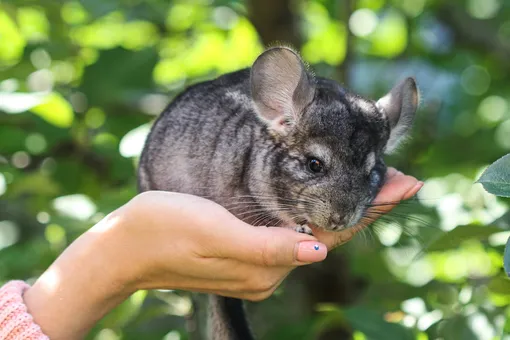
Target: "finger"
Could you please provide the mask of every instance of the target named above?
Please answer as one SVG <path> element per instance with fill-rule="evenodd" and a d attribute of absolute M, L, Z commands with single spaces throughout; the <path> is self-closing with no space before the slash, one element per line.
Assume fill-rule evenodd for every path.
<path fill-rule="evenodd" d="M 385 177 L 386 181 L 393 177 L 399 173 L 401 173 L 398 170 L 392 167 L 389 167 L 386 172 L 386 173 Z"/>
<path fill-rule="evenodd" d="M 320 242 L 324 243 L 329 251 L 340 245 L 345 243 L 351 240 L 361 229 L 357 226 L 350 228 L 341 231 L 335 232 L 317 228 L 312 228 L 314 234 Z"/>
<path fill-rule="evenodd" d="M 408 199 L 415 195 L 420 190 L 423 185 L 423 182 L 419 181 L 414 177 L 405 175 L 401 173 L 397 173 L 387 181 L 383 186 L 374 200 L 373 204 L 377 205 L 380 210 L 388 212 L 396 206 L 400 201 Z"/>
<path fill-rule="evenodd" d="M 184 278 L 185 285 L 178 286 L 178 289 L 205 293 L 210 293 L 227 296 L 236 297 L 242 297 L 248 294 L 270 294 L 278 288 L 294 267 L 272 267 L 270 268 L 257 266 L 253 266 L 251 272 L 246 272 L 245 275 L 238 275 L 237 280 L 213 279 L 206 279 L 200 278 L 196 279 Z M 157 287 L 157 289 L 175 289 L 175 286 L 170 288 L 164 287 Z"/>
<path fill-rule="evenodd" d="M 241 225 L 236 228 L 226 235 L 224 246 L 221 251 L 223 255 L 229 257 L 255 264 L 265 266 L 297 266 L 321 261 L 325 259 L 327 255 L 327 248 L 314 237 L 285 228 L 263 227 L 254 227 L 240 222 Z"/>

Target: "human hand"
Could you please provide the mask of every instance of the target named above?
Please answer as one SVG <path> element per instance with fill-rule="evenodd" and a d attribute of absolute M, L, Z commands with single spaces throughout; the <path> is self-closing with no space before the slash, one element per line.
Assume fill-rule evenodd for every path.
<path fill-rule="evenodd" d="M 114 237 L 110 237 L 112 244 L 118 244 L 117 248 L 127 250 L 118 256 L 120 261 L 128 263 L 133 273 L 128 273 L 131 289 L 178 289 L 209 293 L 251 300 L 260 300 L 269 297 L 284 278 L 294 267 L 313 262 L 322 261 L 327 255 L 327 248 L 311 236 L 283 228 L 272 228 L 254 227 L 241 221 L 221 206 L 211 201 L 195 196 L 159 191 L 140 194 L 109 219 L 121 218 L 122 222 L 118 223 L 112 231 Z"/>
<path fill-rule="evenodd" d="M 373 204 L 377 206 L 378 215 L 384 214 L 389 212 L 398 205 L 400 201 L 409 199 L 415 195 L 423 186 L 423 182 L 419 181 L 415 178 L 404 174 L 394 168 L 388 168 L 384 185 L 374 200 Z M 331 250 L 338 246 L 350 241 L 355 235 L 366 227 L 376 219 L 370 218 L 361 221 L 357 226 L 338 232 L 331 232 L 316 228 L 313 228 L 314 237 L 315 236 Z"/>
<path fill-rule="evenodd" d="M 291 270 L 297 266 L 323 260 L 327 255 L 326 246 L 318 242 L 314 237 L 283 228 L 261 228 L 250 226 L 236 218 L 225 209 L 209 200 L 189 195 L 158 191 L 140 194 L 105 218 L 74 241 L 25 293 L 24 298 L 29 311 L 41 328 L 52 340 L 67 339 L 78 339 L 84 337 L 97 321 L 136 290 L 143 289 L 179 289 L 210 293 L 252 300 L 260 300 L 269 296 Z"/>
<path fill-rule="evenodd" d="M 315 237 L 282 228 L 269 228 L 253 227 L 239 220 L 222 207 L 208 200 L 193 196 L 166 192 L 148 192 L 137 196 L 128 203 L 111 214 L 72 243 L 64 252 L 24 295 L 25 302 L 29 311 L 46 334 L 52 339 L 74 339 L 83 337 L 97 321 L 137 289 L 179 289 L 203 292 L 252 300 L 264 299 L 272 293 L 291 270 L 297 266 L 323 260 L 327 255 L 327 250 L 350 240 L 360 228 L 353 228 L 337 233 L 314 230 Z M 421 188 L 422 183 L 393 169 L 389 169 L 386 181 L 375 202 L 397 202 L 411 197 Z M 385 205 L 380 208 L 389 212 L 395 205 Z"/>

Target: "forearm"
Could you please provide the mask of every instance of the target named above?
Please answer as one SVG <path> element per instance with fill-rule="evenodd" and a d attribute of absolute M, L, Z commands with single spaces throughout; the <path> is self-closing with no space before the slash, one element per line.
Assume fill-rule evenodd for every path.
<path fill-rule="evenodd" d="M 112 309 L 128 297 L 131 291 L 126 285 L 127 275 L 119 262 L 118 249 L 105 224 L 112 222 L 107 219 L 84 234 L 72 244 L 36 282 L 33 286 L 26 291 L 24 298 L 28 311 L 33 317 L 35 321 L 52 340 L 65 339 L 82 339 L 94 325 L 99 320 Z"/>

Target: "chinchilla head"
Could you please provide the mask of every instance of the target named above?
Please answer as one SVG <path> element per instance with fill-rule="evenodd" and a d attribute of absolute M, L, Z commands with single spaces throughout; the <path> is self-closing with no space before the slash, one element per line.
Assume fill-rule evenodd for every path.
<path fill-rule="evenodd" d="M 347 91 L 333 81 L 312 77 L 298 55 L 289 48 L 277 47 L 266 51 L 257 58 L 251 70 L 251 93 L 255 109 L 260 119 L 264 122 L 275 141 L 285 152 L 280 153 L 272 165 L 264 165 L 272 169 L 270 177 L 262 179 L 270 182 L 274 193 L 278 196 L 276 206 L 271 209 L 278 212 L 280 219 L 310 224 L 329 230 L 340 230 L 356 225 L 383 184 L 386 168 L 382 156 L 393 151 L 406 134 L 412 124 L 419 100 L 418 90 L 413 78 L 408 78 L 396 86 L 386 95 L 377 101 L 366 99 Z"/>

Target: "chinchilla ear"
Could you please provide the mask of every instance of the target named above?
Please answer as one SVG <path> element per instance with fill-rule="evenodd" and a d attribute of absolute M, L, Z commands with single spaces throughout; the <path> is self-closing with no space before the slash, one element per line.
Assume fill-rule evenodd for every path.
<path fill-rule="evenodd" d="M 251 68 L 251 93 L 257 110 L 259 115 L 271 128 L 280 133 L 286 134 L 291 127 L 295 124 L 304 108 L 313 100 L 315 89 L 313 85 L 313 78 L 307 73 L 306 68 L 299 56 L 291 49 L 284 47 L 275 47 L 267 50 L 258 57 Z"/>
<path fill-rule="evenodd" d="M 377 101 L 376 105 L 379 110 L 389 121 L 391 130 L 389 139 L 384 152 L 388 154 L 394 151 L 410 129 L 414 120 L 414 118 L 419 102 L 419 92 L 414 78 L 408 77 L 397 85 L 386 95 Z"/>

